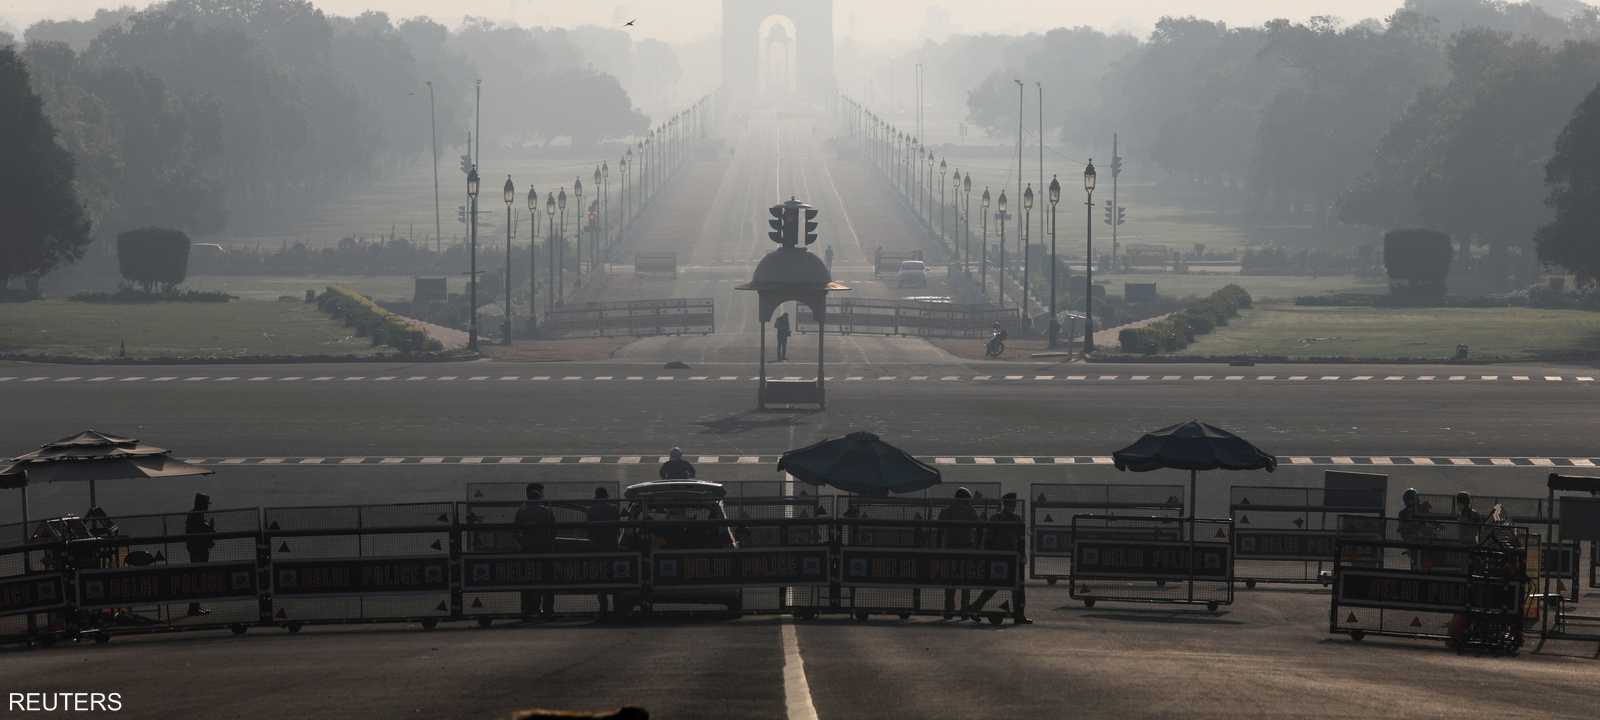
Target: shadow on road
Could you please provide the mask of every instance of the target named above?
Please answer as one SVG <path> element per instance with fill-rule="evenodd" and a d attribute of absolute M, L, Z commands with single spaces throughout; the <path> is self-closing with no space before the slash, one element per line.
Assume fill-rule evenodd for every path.
<path fill-rule="evenodd" d="M 1217 615 L 1193 613 L 1176 613 L 1161 611 L 1118 610 L 1114 612 L 1089 612 L 1081 614 L 1080 617 L 1129 622 L 1210 625 L 1244 625 L 1244 622 Z M 1073 609 L 1069 607 L 1057 609 Z"/>
<path fill-rule="evenodd" d="M 719 435 L 736 434 L 765 429 L 798 426 L 802 424 L 806 416 L 817 414 L 818 410 L 785 411 L 771 410 L 763 411 L 752 410 L 712 420 L 696 422 L 702 429 L 702 434 L 715 434 Z"/>

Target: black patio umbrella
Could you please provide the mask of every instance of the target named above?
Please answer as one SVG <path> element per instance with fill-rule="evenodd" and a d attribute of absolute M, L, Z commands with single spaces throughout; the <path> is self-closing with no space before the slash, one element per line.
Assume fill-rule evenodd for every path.
<path fill-rule="evenodd" d="M 34 451 L 14 457 L 0 467 L 0 488 L 21 490 L 22 496 L 22 510 L 25 522 L 27 510 L 27 488 L 32 484 L 58 482 L 87 482 L 90 487 L 90 506 L 96 503 L 95 484 L 102 480 L 148 479 L 211 475 L 214 471 L 171 457 L 169 450 L 144 444 L 138 439 L 118 436 L 93 430 L 88 430 L 44 445 Z"/>
<path fill-rule="evenodd" d="M 1117 470 L 1139 472 L 1167 469 L 1189 470 L 1191 474 L 1188 514 L 1191 519 L 1195 517 L 1195 489 L 1197 472 L 1203 470 L 1260 470 L 1274 471 L 1277 464 L 1276 458 L 1230 432 L 1192 419 L 1148 433 L 1129 446 L 1112 454 Z"/>
<path fill-rule="evenodd" d="M 806 483 L 821 486 L 825 485 L 861 495 L 885 496 L 891 493 L 906 493 L 924 490 L 941 482 L 941 474 L 938 469 L 883 441 L 875 434 L 855 431 L 843 437 L 826 440 L 784 453 L 780 458 L 777 468 Z"/>

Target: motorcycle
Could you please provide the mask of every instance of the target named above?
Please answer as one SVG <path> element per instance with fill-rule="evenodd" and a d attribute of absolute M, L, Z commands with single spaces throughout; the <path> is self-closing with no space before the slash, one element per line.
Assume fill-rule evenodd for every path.
<path fill-rule="evenodd" d="M 1006 334 L 1002 331 L 994 331 L 987 343 L 985 351 L 987 357 L 992 358 L 999 358 L 1005 351 L 1005 342 Z"/>

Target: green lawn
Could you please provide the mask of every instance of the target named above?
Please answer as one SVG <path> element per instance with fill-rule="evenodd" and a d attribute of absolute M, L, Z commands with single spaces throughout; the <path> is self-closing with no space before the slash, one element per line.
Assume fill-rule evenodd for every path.
<path fill-rule="evenodd" d="M 1109 295 L 1122 296 L 1125 283 L 1156 283 L 1158 294 L 1179 298 L 1208 295 L 1229 284 L 1239 284 L 1256 300 L 1271 299 L 1291 300 L 1299 296 L 1341 292 L 1386 293 L 1388 288 L 1386 278 L 1364 278 L 1356 276 L 1264 276 L 1192 272 L 1183 274 L 1169 273 L 1096 273 L 1096 283 L 1105 282 Z"/>
<path fill-rule="evenodd" d="M 411 275 L 393 276 L 256 276 L 198 275 L 188 277 L 183 284 L 184 289 L 227 292 L 244 300 L 258 300 L 275 301 L 281 296 L 303 297 L 306 290 L 311 289 L 320 293 L 331 285 L 343 286 L 378 300 L 410 300 L 414 292 L 414 279 Z M 459 278 L 452 278 L 452 285 L 458 284 Z"/>
<path fill-rule="evenodd" d="M 116 357 L 120 343 L 125 341 L 129 358 L 174 357 L 233 357 L 259 355 L 374 355 L 374 350 L 367 339 L 358 337 L 312 305 L 299 302 L 258 302 L 119 304 L 80 303 L 63 300 L 44 300 L 0 305 L 0 352 L 98 357 Z"/>
<path fill-rule="evenodd" d="M 1460 308 L 1401 309 L 1300 307 L 1291 305 L 1264 305 L 1246 311 L 1228 326 L 1202 337 L 1179 355 L 1395 358 L 1452 358 L 1457 344 L 1468 344 L 1474 359 L 1526 360 L 1577 350 L 1600 350 L 1600 312 L 1519 308 L 1470 309 Z"/>

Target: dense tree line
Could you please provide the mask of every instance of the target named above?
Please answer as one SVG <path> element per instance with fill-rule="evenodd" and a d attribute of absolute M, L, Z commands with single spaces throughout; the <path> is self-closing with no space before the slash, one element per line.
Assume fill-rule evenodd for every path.
<path fill-rule="evenodd" d="M 1346 24 L 1330 17 L 1241 28 L 1195 18 L 1164 18 L 1147 40 L 1121 42 L 1088 29 L 1015 40 L 1024 53 L 972 87 L 967 100 L 970 119 L 999 134 L 1015 136 L 1017 102 L 1012 76 L 1047 78 L 1046 93 L 1074 99 L 1058 106 L 1058 142 L 1103 149 L 1112 132 L 1119 132 L 1133 161 L 1152 175 L 1235 216 L 1269 220 L 1290 216 L 1319 227 L 1342 223 L 1379 228 L 1422 226 L 1447 232 L 1458 242 L 1457 269 L 1474 270 L 1489 287 L 1529 281 L 1537 270 L 1532 236 L 1551 216 L 1543 204 L 1545 168 L 1563 125 L 1600 76 L 1600 15 L 1582 2 L 1505 3 L 1494 0 L 1408 0 L 1386 20 Z"/>
<path fill-rule="evenodd" d="M 36 288 L 39 277 L 57 267 L 80 258 L 91 239 L 91 224 L 79 202 L 74 184 L 74 162 L 71 154 L 58 142 L 55 129 L 45 114 L 41 98 L 32 90 L 28 69 L 19 55 L 11 47 L 0 47 L 0 158 L 5 158 L 0 164 L 0 296 L 5 295 L 8 281 L 15 276 L 25 278 L 31 288 Z"/>
<path fill-rule="evenodd" d="M 442 159 L 473 127 L 474 81 L 481 78 L 486 88 L 484 134 L 489 144 L 564 141 L 585 145 L 642 132 L 650 121 L 635 109 L 621 82 L 601 66 L 654 80 L 677 71 L 670 49 L 641 43 L 636 52 L 626 35 L 594 29 L 572 31 L 512 27 L 470 18 L 455 32 L 425 17 L 395 21 L 380 12 L 348 17 L 328 16 L 307 0 L 167 0 L 144 9 L 107 9 L 84 21 L 40 22 L 27 30 L 25 46 L 17 48 L 31 75 L 29 92 L 40 97 L 47 117 L 76 166 L 75 189 L 104 247 L 93 255 L 111 267 L 111 239 L 119 232 L 146 226 L 173 227 L 198 234 L 270 225 L 285 214 L 306 212 L 429 153 L 429 82 L 435 95 Z M 650 73 L 634 70 L 637 57 L 656 66 Z M 593 64 L 590 53 L 604 54 L 606 65 Z M 0 103 L 9 107 L 22 96 L 6 95 Z"/>

